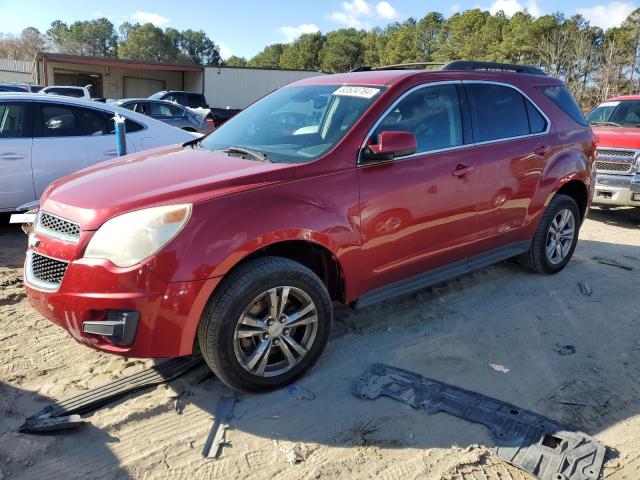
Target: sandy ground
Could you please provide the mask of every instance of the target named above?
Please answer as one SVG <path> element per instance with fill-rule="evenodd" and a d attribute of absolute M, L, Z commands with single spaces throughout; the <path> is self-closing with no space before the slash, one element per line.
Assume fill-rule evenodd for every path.
<path fill-rule="evenodd" d="M 304 400 L 285 391 L 239 398 L 227 436 L 229 442 L 218 461 L 203 459 L 201 453 L 219 397 L 230 393 L 202 367 L 173 382 L 131 396 L 96 412 L 80 430 L 52 435 L 26 435 L 15 432 L 24 419 L 54 399 L 59 400 L 148 366 L 153 362 L 108 356 L 76 344 L 64 331 L 44 320 L 28 306 L 20 279 L 25 236 L 15 228 L 0 226 L 0 479 L 125 479 L 264 478 L 497 479 L 523 480 L 530 478 L 491 455 L 492 442 L 485 428 L 441 413 L 431 416 L 389 399 L 359 400 L 350 394 L 352 382 L 371 362 L 383 362 L 514 403 L 591 433 L 612 448 L 603 478 L 639 480 L 640 476 L 640 210 L 593 210 L 583 228 L 574 259 L 562 273 L 552 277 L 532 276 L 509 261 L 471 274 L 441 286 L 356 313 L 339 311 L 332 339 L 319 364 L 297 384 L 314 393 L 316 398 Z M 609 258 L 635 268 L 630 271 L 598 263 L 594 258 Z M 586 280 L 594 293 L 588 298 L 581 293 L 577 283 Z M 489 364 L 503 365 L 508 372 L 495 371 Z"/>

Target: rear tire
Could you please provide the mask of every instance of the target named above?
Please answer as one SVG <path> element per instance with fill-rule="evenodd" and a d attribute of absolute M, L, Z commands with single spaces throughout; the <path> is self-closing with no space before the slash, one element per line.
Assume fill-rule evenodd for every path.
<path fill-rule="evenodd" d="M 265 257 L 249 261 L 232 271 L 222 282 L 211 297 L 203 314 L 198 329 L 198 341 L 205 361 L 218 378 L 231 388 L 244 392 L 255 392 L 272 390 L 285 386 L 299 377 L 317 361 L 327 342 L 333 318 L 330 296 L 324 284 L 316 274 L 305 266 L 291 260 L 277 257 Z"/>
<path fill-rule="evenodd" d="M 562 194 L 557 194 L 551 201 L 545 211 L 529 248 L 526 252 L 519 257 L 520 263 L 531 272 L 546 275 L 554 274 L 562 270 L 570 260 L 577 244 L 578 237 L 581 220 L 579 209 L 574 199 Z"/>

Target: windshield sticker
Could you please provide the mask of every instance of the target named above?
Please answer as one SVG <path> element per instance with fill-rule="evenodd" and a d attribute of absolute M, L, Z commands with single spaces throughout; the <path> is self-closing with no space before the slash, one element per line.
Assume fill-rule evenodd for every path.
<path fill-rule="evenodd" d="M 356 97 L 370 99 L 374 97 L 378 92 L 379 94 L 380 89 L 376 88 L 356 86 L 342 86 L 333 93 L 334 96 L 343 96 Z"/>
<path fill-rule="evenodd" d="M 614 107 L 620 104 L 620 101 L 608 101 L 610 102 L 605 102 L 599 105 L 599 107 Z"/>

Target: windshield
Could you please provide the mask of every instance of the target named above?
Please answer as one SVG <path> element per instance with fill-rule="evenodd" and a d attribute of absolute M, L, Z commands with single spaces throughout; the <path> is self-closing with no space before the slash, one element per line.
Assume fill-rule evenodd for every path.
<path fill-rule="evenodd" d="M 153 94 L 148 97 L 150 99 L 154 99 L 158 100 L 161 99 L 162 96 L 168 92 L 164 91 L 160 91 Z"/>
<path fill-rule="evenodd" d="M 625 100 L 623 101 L 609 101 L 601 104 L 588 114 L 587 118 L 589 125 L 601 125 L 631 127 L 640 127 L 640 101 L 636 100 Z"/>
<path fill-rule="evenodd" d="M 231 119 L 200 142 L 200 147 L 211 150 L 225 150 L 231 147 L 248 148 L 266 155 L 267 160 L 278 163 L 303 163 L 317 158 L 334 147 L 381 93 L 383 88 L 375 87 L 327 85 L 285 87 L 276 91 L 260 100 Z"/>

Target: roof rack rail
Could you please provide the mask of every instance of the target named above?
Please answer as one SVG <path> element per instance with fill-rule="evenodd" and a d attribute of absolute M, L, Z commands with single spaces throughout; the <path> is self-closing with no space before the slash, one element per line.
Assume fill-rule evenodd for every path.
<path fill-rule="evenodd" d="M 494 62 L 472 61 L 453 61 L 443 66 L 441 70 L 463 70 L 512 71 L 518 73 L 546 76 L 543 70 L 539 68 L 531 66 L 516 64 Z"/>
<path fill-rule="evenodd" d="M 422 67 L 437 66 L 441 67 L 447 65 L 443 62 L 415 62 L 409 63 L 395 64 L 383 66 L 375 67 L 377 66 L 363 66 L 352 69 L 350 72 L 373 71 L 387 70 L 406 69 L 414 69 L 417 67 Z"/>

